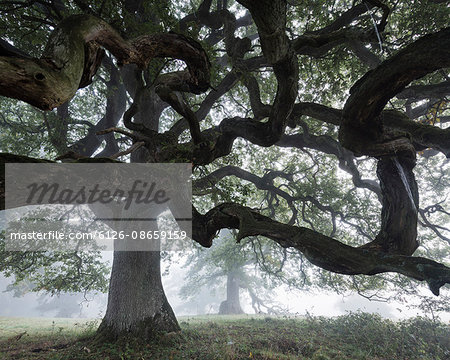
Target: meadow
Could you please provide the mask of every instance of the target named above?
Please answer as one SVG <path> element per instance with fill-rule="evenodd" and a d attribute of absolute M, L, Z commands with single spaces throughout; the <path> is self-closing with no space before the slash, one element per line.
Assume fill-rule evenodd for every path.
<path fill-rule="evenodd" d="M 12 318 L 0 317 L 0 359 L 53 359 L 57 360 L 94 359 L 206 359 L 313 359 L 317 360 L 338 359 L 427 359 L 450 359 L 450 325 L 420 317 L 396 322 L 372 314 L 362 313 L 350 313 L 343 316 L 330 318 L 309 316 L 297 317 L 283 316 L 279 317 L 259 315 L 179 317 L 182 332 L 160 335 L 151 343 L 142 343 L 134 339 L 122 339 L 114 343 L 105 343 L 95 340 L 95 332 L 100 320 L 90 319 Z"/>

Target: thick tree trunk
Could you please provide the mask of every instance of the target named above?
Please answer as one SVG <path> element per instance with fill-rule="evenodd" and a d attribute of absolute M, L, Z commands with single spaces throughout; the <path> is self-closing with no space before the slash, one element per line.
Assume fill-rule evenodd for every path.
<path fill-rule="evenodd" d="M 113 339 L 124 336 L 130 336 L 145 340 L 151 339 L 155 334 L 176 331 L 180 330 L 177 320 L 171 307 L 167 300 L 161 281 L 160 258 L 160 251 L 115 251 L 109 289 L 107 311 L 98 331 L 98 336 Z M 150 112 L 151 105 L 158 100 L 154 94 L 143 103 L 142 113 L 152 114 L 142 119 L 138 119 L 139 123 L 146 121 L 145 125 L 157 130 L 160 112 Z M 131 163 L 144 163 L 148 156 L 147 151 L 141 148 L 131 154 Z M 145 230 L 158 230 L 157 223 L 149 222 Z M 156 217 L 160 212 L 151 215 L 148 217 Z"/>
<path fill-rule="evenodd" d="M 419 245 L 417 238 L 417 228 L 419 196 L 418 190 L 413 171 L 414 163 L 412 159 L 403 158 L 399 156 L 394 156 L 390 157 L 383 157 L 378 161 L 377 170 L 377 174 L 379 178 L 383 196 L 381 217 L 382 225 L 379 233 L 374 241 L 365 245 L 361 248 L 369 248 L 379 250 L 386 253 L 404 255 L 412 255 Z"/>
<path fill-rule="evenodd" d="M 227 296 L 226 300 L 221 303 L 219 310 L 219 314 L 223 315 L 236 314 L 240 314 L 244 313 L 240 305 L 239 296 L 239 291 L 240 287 L 239 284 L 239 280 L 234 273 L 229 273 L 227 276 Z"/>
<path fill-rule="evenodd" d="M 104 318 L 98 330 L 98 335 L 111 340 L 126 336 L 137 337 L 142 340 L 151 339 L 156 334 L 181 330 L 165 295 L 161 281 L 160 262 L 160 252 L 130 251 L 115 252 L 109 290 L 107 310 Z"/>

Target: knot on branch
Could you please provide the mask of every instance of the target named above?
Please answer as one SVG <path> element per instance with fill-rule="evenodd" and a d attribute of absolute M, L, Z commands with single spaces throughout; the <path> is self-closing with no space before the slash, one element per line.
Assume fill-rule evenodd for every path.
<path fill-rule="evenodd" d="M 256 235 L 260 232 L 256 229 L 258 229 L 258 225 L 252 214 L 248 208 L 242 207 L 238 209 L 234 209 L 233 207 L 228 207 L 222 211 L 226 214 L 238 218 L 239 222 L 238 233 L 236 237 L 236 242 L 239 243 L 244 238 L 249 236 Z"/>

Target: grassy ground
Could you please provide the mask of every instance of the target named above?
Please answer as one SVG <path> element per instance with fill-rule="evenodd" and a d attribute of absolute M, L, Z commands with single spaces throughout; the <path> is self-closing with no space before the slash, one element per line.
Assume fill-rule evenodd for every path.
<path fill-rule="evenodd" d="M 0 318 L 0 359 L 56 359 L 60 360 L 91 359 L 221 359 L 314 359 L 318 360 L 335 359 L 434 359 L 450 359 L 450 326 L 420 318 L 395 323 L 373 315 L 358 313 L 353 313 L 337 318 L 327 318 L 313 317 L 299 318 L 252 316 L 213 316 L 183 317 L 179 319 L 182 329 L 182 333 L 173 333 L 162 336 L 153 343 L 149 344 L 132 343 L 123 341 L 112 344 L 107 343 L 99 344 L 93 342 L 92 338 L 98 322 L 75 319 L 52 319 Z"/>

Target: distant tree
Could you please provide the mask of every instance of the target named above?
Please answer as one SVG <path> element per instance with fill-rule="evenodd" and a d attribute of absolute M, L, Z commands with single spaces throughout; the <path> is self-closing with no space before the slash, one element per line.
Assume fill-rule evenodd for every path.
<path fill-rule="evenodd" d="M 450 269 L 444 264 L 448 251 L 448 158 L 450 154 L 448 101 L 450 53 L 449 7 L 441 1 L 310 1 L 262 0 L 172 2 L 167 0 L 148 2 L 140 0 L 104 1 L 21 0 L 0 2 L 0 95 L 33 105 L 1 98 L 1 162 L 38 162 L 57 155 L 78 162 L 109 161 L 121 157 L 125 161 L 159 163 L 190 162 L 194 168 L 193 241 L 209 248 L 220 229 L 237 229 L 237 241 L 259 235 L 291 259 L 283 272 L 300 271 L 300 282 L 315 279 L 338 291 L 351 287 L 361 291 L 393 287 L 417 293 L 417 284 L 409 279 L 426 282 L 435 296 L 450 280 Z M 124 334 L 149 338 L 156 332 L 176 331 L 180 327 L 162 289 L 159 252 L 115 252 L 109 289 L 108 307 L 98 335 L 116 338 Z M 1 269 L 10 275 L 38 278 L 36 290 L 63 291 L 105 289 L 105 273 L 95 274 L 101 266 L 98 254 L 73 253 L 8 253 L 2 247 Z M 0 190 L 0 202 L 4 208 L 4 190 Z M 403 275 L 376 276 L 387 272 Z"/>
<path fill-rule="evenodd" d="M 72 294 L 68 293 L 60 294 L 54 297 L 50 297 L 43 293 L 37 298 L 37 304 L 34 309 L 40 314 L 47 314 L 52 311 L 56 317 L 70 317 L 81 314 L 81 304 L 83 300 L 83 294 Z M 11 283 L 7 285 L 4 291 L 12 294 L 14 298 L 18 298 L 22 297 L 28 293 L 33 292 L 35 285 L 29 281 L 23 280 L 15 284 Z"/>
<path fill-rule="evenodd" d="M 210 249 L 206 250 L 199 248 L 189 256 L 185 265 L 189 269 L 185 277 L 186 283 L 180 288 L 180 295 L 186 299 L 193 299 L 205 288 L 219 294 L 225 292 L 226 299 L 221 302 L 219 308 L 219 314 L 239 314 L 244 313 L 241 303 L 241 298 L 245 294 L 250 298 L 252 307 L 255 313 L 278 313 L 284 310 L 276 305 L 270 291 L 282 282 L 275 276 L 271 278 L 268 274 L 261 271 L 262 267 L 253 248 L 253 239 L 246 239 L 236 244 L 236 232 L 223 231 Z M 273 252 L 267 247 L 264 252 L 264 262 L 275 261 Z"/>
<path fill-rule="evenodd" d="M 83 297 L 82 294 L 69 294 L 68 293 L 56 295 L 55 297 L 49 298 L 42 294 L 38 299 L 39 304 L 36 306 L 36 310 L 43 314 L 47 314 L 53 312 L 55 317 L 60 317 L 67 318 L 79 316 L 81 312 L 82 308 Z"/>

